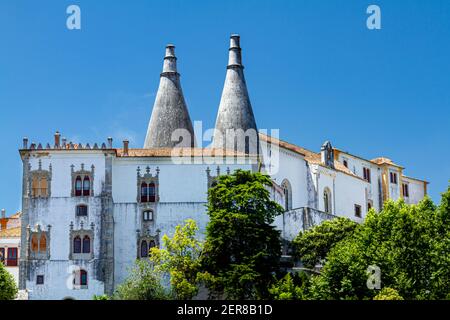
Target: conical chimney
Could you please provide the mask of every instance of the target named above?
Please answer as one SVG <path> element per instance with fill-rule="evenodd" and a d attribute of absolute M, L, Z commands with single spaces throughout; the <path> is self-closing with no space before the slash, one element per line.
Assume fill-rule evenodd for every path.
<path fill-rule="evenodd" d="M 167 45 L 163 68 L 160 78 L 160 82 L 152 112 L 144 145 L 144 148 L 179 147 L 195 147 L 195 141 L 192 123 L 186 105 L 180 82 L 180 76 L 177 70 L 177 59 L 175 55 L 175 46 L 171 45 Z"/>
<path fill-rule="evenodd" d="M 229 149 L 247 153 L 257 154 L 259 149 L 259 141 L 256 123 L 248 93 L 243 70 L 242 59 L 239 35 L 231 35 L 229 53 L 229 58 L 225 82 L 222 94 L 216 121 L 215 132 L 212 145 L 214 148 Z"/>

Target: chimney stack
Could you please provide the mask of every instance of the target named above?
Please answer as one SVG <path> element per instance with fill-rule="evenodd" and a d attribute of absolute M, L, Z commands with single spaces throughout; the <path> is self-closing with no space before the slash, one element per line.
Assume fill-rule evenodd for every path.
<path fill-rule="evenodd" d="M 107 141 L 108 139 L 108 148 L 111 149 L 113 148 L 113 141 L 112 137 L 108 137 Z"/>
<path fill-rule="evenodd" d="M 0 230 L 2 230 L 6 229 L 7 226 L 6 213 L 5 209 L 2 209 L 1 212 L 0 226 Z"/>
<path fill-rule="evenodd" d="M 6 211 L 7 210 L 3 209 L 1 211 L 1 218 L 4 219 L 6 218 Z"/>
<path fill-rule="evenodd" d="M 123 143 L 123 154 L 124 156 L 128 156 L 129 146 L 129 142 L 128 140 L 124 140 Z"/>
<path fill-rule="evenodd" d="M 54 147 L 55 149 L 59 149 L 60 147 L 60 139 L 61 135 L 60 135 L 59 131 L 56 131 L 55 135 L 54 133 Z"/>
<path fill-rule="evenodd" d="M 330 168 L 334 169 L 334 152 L 331 143 L 328 141 L 327 141 L 322 145 L 321 150 L 321 160 L 322 164 Z"/>
<path fill-rule="evenodd" d="M 23 149 L 28 149 L 28 139 L 29 138 L 25 137 L 23 139 Z"/>
<path fill-rule="evenodd" d="M 236 66 L 243 67 L 242 64 L 242 57 L 240 43 L 240 36 L 236 34 L 232 34 L 230 38 L 229 59 L 228 66 Z"/>

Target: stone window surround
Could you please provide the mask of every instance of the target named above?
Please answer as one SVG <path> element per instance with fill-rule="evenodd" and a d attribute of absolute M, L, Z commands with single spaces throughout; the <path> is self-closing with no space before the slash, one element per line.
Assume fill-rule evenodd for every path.
<path fill-rule="evenodd" d="M 156 174 L 154 175 L 150 172 L 150 168 L 148 165 L 145 170 L 145 171 L 146 172 L 141 175 L 141 170 L 139 166 L 137 168 L 137 201 L 138 203 L 142 203 L 142 205 L 145 205 L 159 202 L 159 176 L 160 170 L 158 166 L 156 169 Z M 153 183 L 155 187 L 155 201 L 153 202 L 141 202 L 141 187 L 142 183 L 144 183 L 148 184 Z M 155 214 L 155 209 L 149 208 L 152 209 Z"/>
<path fill-rule="evenodd" d="M 52 170 L 52 166 L 53 165 L 49 164 L 49 170 L 43 170 L 42 167 L 42 163 L 41 159 L 39 159 L 38 164 L 38 169 L 36 170 L 31 170 L 31 165 L 29 162 L 28 167 L 29 174 L 28 185 L 28 196 L 31 198 L 49 198 L 51 195 L 51 186 Z M 45 196 L 33 196 L 33 181 L 36 176 L 39 180 L 46 177 L 47 183 L 47 195 Z"/>
<path fill-rule="evenodd" d="M 148 249 L 151 249 L 149 245 L 151 241 L 155 241 L 155 247 L 159 247 L 160 232 L 159 228 L 157 231 L 156 229 L 156 234 L 152 235 L 150 231 L 148 230 L 146 231 L 136 230 L 137 240 L 137 255 L 136 255 L 138 259 L 144 258 L 145 259 L 147 257 L 141 257 L 141 247 L 142 241 L 146 240 L 148 247 Z"/>
<path fill-rule="evenodd" d="M 91 222 L 90 229 L 84 229 L 84 224 L 82 220 L 80 224 L 80 229 L 76 230 L 73 229 L 74 225 L 71 221 L 70 228 L 69 237 L 70 247 L 69 256 L 69 260 L 92 260 L 94 257 L 94 228 L 95 224 Z M 78 236 L 80 237 L 82 242 L 86 234 L 90 239 L 90 253 L 74 253 L 73 250 L 74 250 L 73 243 L 75 237 Z"/>
<path fill-rule="evenodd" d="M 75 167 L 72 163 L 71 168 L 71 178 L 72 182 L 71 186 L 71 196 L 75 198 L 76 191 L 75 187 L 77 177 L 80 176 L 83 185 L 84 177 L 88 177 L 90 181 L 90 194 L 91 195 L 87 196 L 82 195 L 76 197 L 89 197 L 94 195 L 94 176 L 95 166 L 91 164 L 91 171 L 89 171 L 85 170 L 85 166 L 84 163 L 81 163 L 81 169 L 77 171 L 74 170 Z"/>
<path fill-rule="evenodd" d="M 40 225 L 36 225 L 34 230 L 31 230 L 31 226 L 27 226 L 27 238 L 29 256 L 31 260 L 46 260 L 50 258 L 50 239 L 51 241 L 50 234 L 51 227 L 49 224 L 47 227 L 47 231 L 42 230 Z M 31 246 L 31 242 L 34 235 L 36 235 L 38 240 L 38 251 L 36 252 L 33 251 Z M 42 235 L 45 235 L 46 239 L 46 251 L 41 253 L 40 248 L 40 240 Z"/>
<path fill-rule="evenodd" d="M 216 176 L 212 176 L 211 174 L 211 170 L 208 166 L 206 170 L 207 178 L 207 185 L 208 189 L 209 189 L 214 186 L 217 182 L 218 177 L 221 175 L 221 170 L 219 166 L 217 166 L 216 171 Z M 227 175 L 231 174 L 230 173 L 230 169 L 231 168 L 227 167 L 226 172 Z"/>

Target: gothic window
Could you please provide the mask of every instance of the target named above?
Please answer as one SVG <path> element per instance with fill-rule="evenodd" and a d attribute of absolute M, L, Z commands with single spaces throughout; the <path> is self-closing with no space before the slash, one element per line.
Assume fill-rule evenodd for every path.
<path fill-rule="evenodd" d="M 330 188 L 325 188 L 323 196 L 324 206 L 324 211 L 329 214 L 332 214 L 332 208 L 331 195 L 331 191 L 328 189 Z"/>
<path fill-rule="evenodd" d="M 76 236 L 73 240 L 73 253 L 77 254 L 80 253 L 81 253 L 82 249 L 81 238 L 80 236 Z"/>
<path fill-rule="evenodd" d="M 90 178 L 87 176 L 85 176 L 83 180 L 83 196 L 89 196 L 90 194 Z"/>
<path fill-rule="evenodd" d="M 292 189 L 289 181 L 285 179 L 282 183 L 282 187 L 284 196 L 284 207 L 286 211 L 291 210 L 292 208 Z"/>
<path fill-rule="evenodd" d="M 32 177 L 32 197 L 48 197 L 48 184 L 47 177 L 40 177 L 36 175 Z"/>
<path fill-rule="evenodd" d="M 38 252 L 38 239 L 36 234 L 33 234 L 31 238 L 31 251 L 34 252 Z"/>
<path fill-rule="evenodd" d="M 83 246 L 82 251 L 84 253 L 90 253 L 91 249 L 90 250 L 91 244 L 90 237 L 86 235 L 83 239 L 82 248 Z"/>
<path fill-rule="evenodd" d="M 87 216 L 88 214 L 88 209 L 87 205 L 80 205 L 76 206 L 76 216 L 78 217 Z"/>
<path fill-rule="evenodd" d="M 88 272 L 82 269 L 74 272 L 73 282 L 74 286 L 74 289 L 87 289 L 88 283 Z"/>
<path fill-rule="evenodd" d="M 141 243 L 141 257 L 148 257 L 149 249 L 147 243 L 146 239 L 145 241 L 144 239 Z"/>
<path fill-rule="evenodd" d="M 82 181 L 80 176 L 78 176 L 76 177 L 75 186 L 75 196 L 81 196 L 82 194 Z"/>
<path fill-rule="evenodd" d="M 355 203 L 355 216 L 359 218 L 361 218 L 362 214 L 361 210 L 361 206 L 360 205 L 356 205 Z"/>
<path fill-rule="evenodd" d="M 49 230 L 43 232 L 38 224 L 36 231 L 30 232 L 29 237 L 30 245 L 29 250 L 30 248 L 30 255 L 31 259 L 49 259 L 49 254 L 50 226 L 48 226 Z"/>
<path fill-rule="evenodd" d="M 151 210 L 147 210 L 143 212 L 143 220 L 144 222 L 153 221 L 153 211 Z"/>
<path fill-rule="evenodd" d="M 148 192 L 148 187 L 147 183 L 143 182 L 141 185 L 141 202 L 143 203 L 147 202 L 148 198 L 147 196 Z"/>
<path fill-rule="evenodd" d="M 158 197 L 157 194 L 159 170 L 157 167 L 156 171 L 156 175 L 151 174 L 148 166 L 145 174 L 141 175 L 139 166 L 137 170 L 138 194 L 137 201 L 141 203 L 154 203 L 158 201 Z"/>
<path fill-rule="evenodd" d="M 84 164 L 81 164 L 81 170 L 77 171 L 74 171 L 74 165 L 71 166 L 72 182 L 72 196 L 78 197 L 82 197 L 92 196 L 93 194 L 94 165 L 91 166 L 91 171 L 85 170 Z"/>
<path fill-rule="evenodd" d="M 154 248 L 152 247 L 156 247 L 156 244 L 154 240 L 151 240 L 149 243 L 149 249 Z"/>

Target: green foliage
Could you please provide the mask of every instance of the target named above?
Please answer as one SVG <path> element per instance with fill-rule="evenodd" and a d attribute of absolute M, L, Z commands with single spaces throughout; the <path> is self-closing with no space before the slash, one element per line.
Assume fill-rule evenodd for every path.
<path fill-rule="evenodd" d="M 280 233 L 271 225 L 275 217 L 283 212 L 283 208 L 271 199 L 268 189 L 272 184 L 270 178 L 266 175 L 239 170 L 232 175 L 220 176 L 217 184 L 208 191 L 208 213 L 210 220 L 207 229 L 206 241 L 202 258 L 202 265 L 205 271 L 204 277 L 210 290 L 221 297 L 232 299 L 248 299 L 265 298 L 269 296 L 268 288 L 273 280 L 273 273 L 278 270 L 281 252 Z"/>
<path fill-rule="evenodd" d="M 150 261 L 153 263 L 155 272 L 168 274 L 170 278 L 171 289 L 175 299 L 191 299 L 198 293 L 198 274 L 200 270 L 200 256 L 202 248 L 202 243 L 196 239 L 196 233 L 198 229 L 196 222 L 190 219 L 185 221 L 185 226 L 177 226 L 174 234 L 171 239 L 165 234 L 162 239 L 163 245 L 162 249 L 154 247 L 150 252 Z"/>
<path fill-rule="evenodd" d="M 367 283 L 368 276 L 366 271 L 369 266 L 376 265 L 381 269 L 381 281 L 382 287 L 395 288 L 401 296 L 407 299 L 444 299 L 450 291 L 450 236 L 448 223 L 450 215 L 449 207 L 450 189 L 443 195 L 441 204 L 437 209 L 428 197 L 416 205 L 407 205 L 402 201 L 394 202 L 390 201 L 385 203 L 384 209 L 378 214 L 372 211 L 368 215 L 364 223 L 356 229 L 353 235 L 344 239 L 334 246 L 326 257 L 326 262 L 320 275 L 313 278 L 311 282 L 311 297 L 317 299 L 372 299 L 377 292 L 368 288 Z"/>
<path fill-rule="evenodd" d="M 375 296 L 373 300 L 404 300 L 399 294 L 397 291 L 397 290 L 391 288 L 385 287 Z"/>
<path fill-rule="evenodd" d="M 169 297 L 161 284 L 161 280 L 154 271 L 149 261 L 143 260 L 138 260 L 135 265 L 130 275 L 125 282 L 118 287 L 112 298 L 115 300 L 159 300 L 168 299 Z"/>
<path fill-rule="evenodd" d="M 110 297 L 107 295 L 94 295 L 93 300 L 110 300 Z"/>
<path fill-rule="evenodd" d="M 329 251 L 340 241 L 352 235 L 358 224 L 349 219 L 340 217 L 332 220 L 326 221 L 319 225 L 300 233 L 293 242 L 296 257 L 300 259 L 305 267 L 312 269 L 319 263 L 324 260 Z"/>
<path fill-rule="evenodd" d="M 287 273 L 284 277 L 279 280 L 270 287 L 269 292 L 273 300 L 303 300 L 307 298 L 306 292 L 309 280 L 307 276 L 303 273 L 299 274 L 293 274 Z"/>
<path fill-rule="evenodd" d="M 3 264 L 3 263 L 0 262 L 0 300 L 11 300 L 15 299 L 18 292 L 18 290 L 13 277 L 6 269 Z"/>

